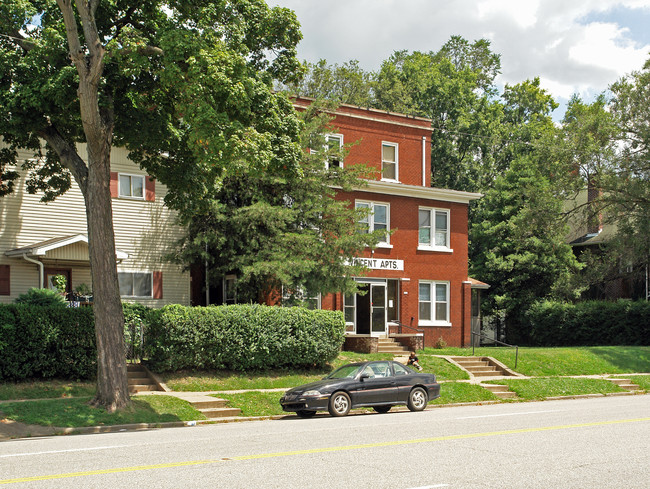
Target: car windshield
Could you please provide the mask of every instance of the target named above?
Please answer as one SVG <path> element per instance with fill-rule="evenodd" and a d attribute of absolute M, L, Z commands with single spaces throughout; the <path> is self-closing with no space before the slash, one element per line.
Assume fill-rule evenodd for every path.
<path fill-rule="evenodd" d="M 357 375 L 361 367 L 360 365 L 345 365 L 336 370 L 324 378 L 329 379 L 334 379 L 353 378 Z"/>

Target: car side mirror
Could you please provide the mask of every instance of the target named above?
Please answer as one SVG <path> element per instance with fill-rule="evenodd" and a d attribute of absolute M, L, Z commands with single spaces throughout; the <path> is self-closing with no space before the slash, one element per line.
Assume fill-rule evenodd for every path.
<path fill-rule="evenodd" d="M 365 373 L 363 373 L 362 375 L 361 373 L 359 380 L 362 381 L 366 380 L 366 379 L 370 378 L 369 374 Z"/>

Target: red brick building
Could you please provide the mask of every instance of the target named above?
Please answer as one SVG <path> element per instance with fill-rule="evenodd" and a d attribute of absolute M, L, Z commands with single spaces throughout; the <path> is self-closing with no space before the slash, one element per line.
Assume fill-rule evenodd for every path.
<path fill-rule="evenodd" d="M 356 142 L 342 165 L 364 164 L 377 169 L 378 180 L 369 182 L 368 187 L 349 193 L 340 192 L 338 198 L 348 200 L 352 206 L 371 208 L 372 214 L 367 223 L 369 230 L 385 229 L 392 231 L 384 243 L 356 258 L 363 261 L 370 270 L 365 276 L 355 278 L 367 294 L 332 294 L 321 298 L 320 308 L 345 311 L 347 334 L 377 337 L 398 333 L 423 336 L 424 346 L 433 346 L 441 337 L 449 346 L 467 346 L 471 344 L 471 283 L 468 276 L 468 206 L 470 201 L 479 198 L 481 194 L 431 188 L 430 120 L 370 109 L 342 105 L 334 113 L 333 125 L 337 130 L 328 140 L 345 144 Z M 295 104 L 298 109 L 311 103 L 309 99 L 296 99 Z"/>

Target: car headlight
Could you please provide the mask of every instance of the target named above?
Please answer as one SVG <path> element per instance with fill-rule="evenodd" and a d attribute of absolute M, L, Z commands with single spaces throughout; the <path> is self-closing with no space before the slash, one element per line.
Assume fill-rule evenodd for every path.
<path fill-rule="evenodd" d="M 310 397 L 316 397 L 321 396 L 321 393 L 317 390 L 309 390 L 305 392 L 304 391 L 303 396 Z"/>

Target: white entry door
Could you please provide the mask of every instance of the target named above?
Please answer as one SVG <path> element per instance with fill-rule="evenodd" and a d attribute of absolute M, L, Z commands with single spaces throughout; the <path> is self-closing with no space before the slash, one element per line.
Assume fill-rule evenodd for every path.
<path fill-rule="evenodd" d="M 371 336 L 382 336 L 386 334 L 386 322 L 387 324 L 386 315 L 387 311 L 386 302 L 386 284 L 370 284 L 370 298 L 371 302 L 370 306 L 371 318 Z"/>

